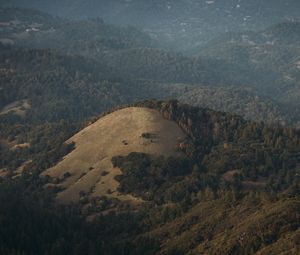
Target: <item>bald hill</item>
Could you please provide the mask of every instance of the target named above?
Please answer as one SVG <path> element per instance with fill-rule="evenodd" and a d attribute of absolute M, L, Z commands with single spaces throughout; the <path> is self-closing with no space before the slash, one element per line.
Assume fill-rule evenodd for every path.
<path fill-rule="evenodd" d="M 62 201 L 78 201 L 80 197 L 79 193 L 84 194 L 89 193 L 94 196 L 106 195 L 110 198 L 118 190 L 114 178 L 122 173 L 114 167 L 123 167 L 132 174 L 130 166 L 136 168 L 135 163 L 139 165 L 139 157 L 126 156 L 132 153 L 144 154 L 146 161 L 152 161 L 145 155 L 160 155 L 165 157 L 185 155 L 187 161 L 201 172 L 208 172 L 217 186 L 238 178 L 241 185 L 248 189 L 265 188 L 270 178 L 277 183 L 278 190 L 284 190 L 289 186 L 286 182 L 287 175 L 293 169 L 293 175 L 298 175 L 300 155 L 298 151 L 299 145 L 299 131 L 282 127 L 272 128 L 260 123 L 247 122 L 238 116 L 225 114 L 202 108 L 180 105 L 177 101 L 163 102 L 150 101 L 116 111 L 101 118 L 69 139 L 67 143 L 74 143 L 75 149 L 56 165 L 42 174 L 55 177 L 58 184 L 63 190 L 59 195 Z M 132 185 L 126 185 L 124 178 L 118 178 L 123 181 L 126 192 L 131 191 L 138 186 L 139 179 Z M 134 195 L 139 196 L 136 189 Z M 143 164 L 139 167 L 143 168 Z"/>
<path fill-rule="evenodd" d="M 157 111 L 149 108 L 129 107 L 112 113 L 98 120 L 81 131 L 67 141 L 69 143 L 75 143 L 75 149 L 71 152 L 57 165 L 47 170 L 43 175 L 48 175 L 64 181 L 57 186 L 65 189 L 59 194 L 58 200 L 65 203 L 70 202 L 79 201 L 80 197 L 89 194 L 93 197 L 106 196 L 124 200 L 137 200 L 131 196 L 125 196 L 117 192 L 118 183 L 115 179 L 116 175 L 120 175 L 122 173 L 118 168 L 114 168 L 111 160 L 113 157 L 122 155 L 126 156 L 132 152 L 145 153 L 153 155 L 174 156 L 180 156 L 180 152 L 175 150 L 177 142 L 184 140 L 185 135 L 175 123 L 164 119 Z"/>

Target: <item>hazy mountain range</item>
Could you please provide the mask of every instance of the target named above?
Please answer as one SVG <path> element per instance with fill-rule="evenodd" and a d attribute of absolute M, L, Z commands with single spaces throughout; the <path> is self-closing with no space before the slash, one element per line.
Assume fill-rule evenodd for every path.
<path fill-rule="evenodd" d="M 164 43 L 162 44 L 179 49 L 188 49 L 196 45 L 200 45 L 221 33 L 229 31 L 262 29 L 270 25 L 284 21 L 299 20 L 299 11 L 300 3 L 296 0 L 279 0 L 267 1 L 253 0 L 249 1 L 241 0 L 232 0 L 228 1 L 224 0 L 213 1 L 199 0 L 173 0 L 152 1 L 134 0 L 130 1 L 124 0 L 105 0 L 97 1 L 91 0 L 85 1 L 81 0 L 69 1 L 71 0 L 57 1 L 44 1 L 32 0 L 28 1 L 16 0 L 8 1 L 2 0 L 2 6 L 17 6 L 29 8 L 33 8 L 52 13 L 50 14 L 76 19 L 83 19 L 93 17 L 102 17 L 106 22 L 122 25 L 134 25 L 148 32 L 155 38 Z"/>

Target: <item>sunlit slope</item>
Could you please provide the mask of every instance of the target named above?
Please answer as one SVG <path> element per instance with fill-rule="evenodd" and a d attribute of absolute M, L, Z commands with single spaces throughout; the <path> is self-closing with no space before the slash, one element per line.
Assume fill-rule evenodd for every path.
<path fill-rule="evenodd" d="M 111 158 L 118 155 L 126 155 L 132 152 L 139 152 L 169 156 L 178 154 L 176 146 L 181 139 L 185 136 L 177 124 L 163 118 L 159 112 L 147 108 L 129 107 L 109 114 L 84 129 L 68 140 L 67 143 L 74 142 L 76 148 L 70 153 L 57 165 L 45 171 L 42 175 L 48 175 L 52 177 L 61 179 L 60 183 L 55 185 L 64 189 L 62 192 L 58 193 L 58 201 L 64 203 L 75 202 L 80 199 L 80 194 L 86 193 L 90 196 L 99 196 L 104 195 L 118 198 L 124 200 L 137 200 L 130 195 L 122 195 L 117 192 L 118 183 L 114 178 L 116 175 L 121 174 L 121 170 L 112 167 Z M 141 134 L 149 134 L 143 136 Z"/>

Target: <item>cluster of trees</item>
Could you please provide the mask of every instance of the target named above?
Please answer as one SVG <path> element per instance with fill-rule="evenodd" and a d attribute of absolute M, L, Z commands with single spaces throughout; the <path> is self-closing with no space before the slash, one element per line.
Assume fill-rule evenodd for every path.
<path fill-rule="evenodd" d="M 25 147 L 12 148 L 9 146 L 0 146 L 1 158 L 0 168 L 5 168 L 12 176 L 16 170 L 23 165 L 25 173 L 28 169 L 32 173 L 38 174 L 42 171 L 48 168 L 60 160 L 65 155 L 73 149 L 73 144 L 67 144 L 63 143 L 79 128 L 76 125 L 62 121 L 55 123 L 47 123 L 36 125 L 16 124 L 7 126 L 5 123 L 1 123 L 0 127 L 3 131 L 2 138 L 7 138 L 7 142 L 14 142 L 16 145 L 26 143 L 29 145 Z M 25 162 L 31 162 L 28 164 Z"/>
<path fill-rule="evenodd" d="M 28 255 L 39 254 L 47 255 L 82 254 L 153 254 L 153 251 L 158 249 L 158 243 L 153 239 L 141 237 L 134 241 L 135 234 L 142 228 L 141 219 L 142 214 L 134 215 L 136 214 L 127 213 L 120 215 L 111 214 L 106 216 L 100 217 L 97 221 L 88 223 L 81 213 L 81 209 L 77 206 L 60 206 L 54 205 L 52 200 L 53 194 L 46 192 L 42 186 L 46 183 L 37 176 L 33 175 L 13 180 L 6 180 L 1 182 L 0 197 L 1 206 L 0 211 L 1 222 L 0 223 L 0 253 L 15 255 L 24 254 Z"/>
<path fill-rule="evenodd" d="M 177 86 L 170 86 L 170 91 L 174 98 L 178 98 L 179 101 L 195 106 L 212 109 L 218 111 L 234 113 L 242 116 L 248 120 L 253 120 L 258 122 L 262 121 L 271 124 L 279 124 L 277 123 L 285 124 L 293 122 L 292 116 L 283 114 L 284 110 L 276 102 L 265 97 L 259 96 L 256 92 L 252 90 L 234 87 L 211 87 L 195 86 L 179 85 Z"/>
<path fill-rule="evenodd" d="M 185 176 L 189 174 L 192 170 L 190 163 L 187 159 L 182 158 L 182 159 L 171 157 L 167 158 L 149 155 L 141 153 L 131 153 L 127 156 L 117 156 L 112 158 L 113 165 L 122 169 L 122 175 L 117 176 L 116 179 L 120 184 L 119 191 L 125 193 L 131 193 L 148 201 L 153 201 L 159 204 L 169 202 L 178 202 L 182 200 L 187 190 L 192 189 L 192 187 L 184 183 Z M 181 187 L 185 187 L 186 190 L 181 190 L 179 194 L 175 188 L 179 182 Z"/>

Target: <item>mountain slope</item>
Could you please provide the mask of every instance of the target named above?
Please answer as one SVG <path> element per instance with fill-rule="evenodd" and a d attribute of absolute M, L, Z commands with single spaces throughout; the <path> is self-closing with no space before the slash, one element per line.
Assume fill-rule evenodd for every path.
<path fill-rule="evenodd" d="M 19 9 L 13 9 L 1 8 L 0 10 L 3 14 L 2 21 L 0 27 L 3 32 L 0 36 L 0 39 L 3 44 L 14 45 L 20 47 L 32 48 L 55 49 L 64 54 L 75 54 L 94 59 L 102 65 L 110 67 L 119 72 L 122 77 L 127 76 L 142 79 L 148 79 L 165 82 L 177 82 L 198 83 L 210 85 L 242 85 L 251 84 L 251 77 L 256 77 L 260 83 L 264 77 L 258 76 L 256 70 L 241 67 L 237 64 L 229 66 L 227 60 L 217 60 L 209 58 L 189 58 L 178 53 L 157 49 L 155 43 L 150 39 L 148 35 L 132 27 L 117 27 L 104 23 L 100 20 L 70 21 L 51 17 L 47 14 L 39 12 Z"/>
<path fill-rule="evenodd" d="M 56 166 L 47 170 L 43 175 L 48 175 L 62 180 L 62 183 L 56 186 L 65 189 L 58 196 L 58 200 L 65 203 L 78 201 L 80 192 L 89 193 L 91 197 L 107 196 L 124 200 L 133 199 L 133 197 L 121 195 L 117 191 L 118 184 L 114 178 L 121 173 L 119 169 L 113 167 L 111 160 L 112 156 L 127 155 L 132 152 L 136 152 L 168 156 L 181 155 L 176 150 L 176 146 L 185 136 L 176 124 L 163 119 L 161 115 L 156 111 L 145 108 L 138 108 L 130 107 L 114 112 L 101 118 L 97 121 L 72 137 L 66 142 L 71 143 L 75 143 L 75 149 L 69 154 Z"/>
<path fill-rule="evenodd" d="M 176 101 L 162 101 L 148 100 L 110 113 L 99 119 L 67 141 L 75 143 L 75 150 L 65 152 L 63 159 L 40 175 L 45 166 L 42 156 L 35 164 L 39 167 L 28 167 L 21 176 L 12 178 L 8 176 L 0 179 L 1 222 L 0 235 L 0 251 L 8 254 L 14 251 L 30 254 L 35 251 L 40 254 L 52 253 L 96 255 L 99 250 L 106 254 L 138 254 L 160 255 L 187 254 L 279 254 L 283 251 L 297 254 L 299 247 L 299 217 L 300 131 L 295 129 L 247 121 L 236 115 L 180 104 Z M 42 139 L 52 140 L 59 134 L 55 132 Z M 47 153 L 48 148 L 40 147 L 41 152 Z M 75 201 L 67 205 L 57 203 Z M 179 136 L 184 138 L 180 141 L 176 140 Z M 53 177 L 45 177 L 45 173 Z"/>
<path fill-rule="evenodd" d="M 127 108 L 115 112 L 100 119 L 72 138 L 68 142 L 75 142 L 76 148 L 55 167 L 48 170 L 43 174 L 57 178 L 58 187 L 68 188 L 58 195 L 65 201 L 78 201 L 80 191 L 84 194 L 95 196 L 104 195 L 103 191 L 111 190 L 108 195 L 117 190 L 124 193 L 142 197 L 147 200 L 153 199 L 159 203 L 182 200 L 186 194 L 182 182 L 191 190 L 203 189 L 207 185 L 214 189 L 222 189 L 226 182 L 233 182 L 237 181 L 242 189 L 265 188 L 270 178 L 277 183 L 272 189 L 284 190 L 291 184 L 292 180 L 287 180 L 289 174 L 297 176 L 299 169 L 299 154 L 296 150 L 299 146 L 299 134 L 297 130 L 277 127 L 273 129 L 262 123 L 252 123 L 244 120 L 238 116 L 225 114 L 211 110 L 181 105 L 175 101 L 165 102 L 148 101 L 136 104 L 139 108 Z M 157 167 L 155 161 L 164 162 L 164 160 L 153 157 L 149 158 L 147 154 L 155 154 L 167 156 L 176 156 L 175 148 L 184 153 L 190 163 L 181 165 L 182 171 L 171 173 L 172 163 L 167 163 Z M 209 174 L 211 180 L 202 183 L 202 174 Z M 113 181 L 117 174 L 121 176 L 115 179 L 121 183 L 119 189 Z M 158 167 L 157 171 L 158 175 L 152 175 L 153 168 Z M 194 174 L 193 179 L 181 178 Z M 122 174 L 118 171 L 112 167 L 117 167 L 122 170 Z M 169 184 L 162 185 L 170 177 Z M 193 163 L 196 170 L 190 171 Z M 105 170 L 104 178 L 100 177 Z M 143 175 L 138 174 L 143 170 Z M 146 108 L 155 109 L 150 111 Z M 287 142 L 290 147 L 286 148 Z"/>
<path fill-rule="evenodd" d="M 128 67 L 108 67 L 109 61 L 104 64 L 77 56 L 65 55 L 54 50 L 33 50 L 19 49 L 12 47 L 2 47 L 0 51 L 2 92 L 0 96 L 0 105 L 3 113 L 10 104 L 17 101 L 28 100 L 32 106 L 25 119 L 38 122 L 42 120 L 55 121 L 62 119 L 66 119 L 74 121 L 80 121 L 99 114 L 117 105 L 128 103 L 149 98 L 176 98 L 195 105 L 239 114 L 251 120 L 271 122 L 289 122 L 290 118 L 282 116 L 280 107 L 266 98 L 258 97 L 255 92 L 245 89 L 206 86 L 183 84 L 177 84 L 140 79 L 133 77 L 139 73 L 142 77 L 144 71 L 127 74 Z M 166 79 L 166 71 L 170 78 L 182 67 L 173 65 L 172 72 L 162 70 L 170 63 L 175 63 L 177 58 L 165 57 L 163 61 L 159 61 L 148 49 L 147 51 L 153 60 L 153 70 L 146 75 L 150 79 Z M 188 65 L 185 65 L 186 74 L 181 69 L 182 73 L 186 78 L 191 71 Z M 139 60 L 137 64 L 133 62 L 133 66 L 144 66 L 143 60 Z M 123 69 L 122 76 L 119 69 Z"/>

